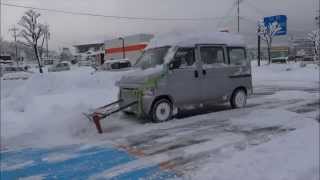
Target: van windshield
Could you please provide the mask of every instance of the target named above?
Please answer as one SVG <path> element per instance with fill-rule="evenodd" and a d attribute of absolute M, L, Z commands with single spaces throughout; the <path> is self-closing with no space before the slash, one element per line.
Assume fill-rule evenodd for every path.
<path fill-rule="evenodd" d="M 146 69 L 154 67 L 158 65 L 160 65 L 164 63 L 164 58 L 168 51 L 170 47 L 171 46 L 164 46 L 166 47 L 161 47 L 157 48 L 149 49 L 144 52 L 138 60 L 136 64 L 135 63 L 135 67 L 143 69 Z"/>

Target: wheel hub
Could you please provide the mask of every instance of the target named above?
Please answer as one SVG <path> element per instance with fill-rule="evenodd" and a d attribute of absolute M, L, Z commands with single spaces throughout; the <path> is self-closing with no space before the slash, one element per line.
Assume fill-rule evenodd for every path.
<path fill-rule="evenodd" d="M 167 103 L 160 103 L 156 109 L 156 113 L 157 119 L 161 121 L 165 121 L 169 118 L 170 114 L 170 105 Z"/>

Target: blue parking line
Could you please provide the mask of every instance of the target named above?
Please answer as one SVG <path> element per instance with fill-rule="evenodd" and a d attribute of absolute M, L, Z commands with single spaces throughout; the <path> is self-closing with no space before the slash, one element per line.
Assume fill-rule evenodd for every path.
<path fill-rule="evenodd" d="M 1 171 L 1 180 L 12 180 L 34 176 L 39 176 L 45 179 L 81 179 L 87 179 L 92 176 L 96 175 L 114 167 L 136 160 L 138 159 L 122 150 L 111 147 L 96 146 L 85 149 L 81 149 L 81 145 L 72 145 L 70 146 L 66 146 L 48 149 L 25 149 L 0 153 L 2 166 Z M 157 166 L 154 166 L 132 171 L 133 172 L 125 172 L 114 178 L 115 179 L 138 179 L 144 177 L 150 179 L 156 179 L 160 178 L 165 179 L 170 177 L 174 177 L 174 173 L 163 171 Z M 59 159 L 59 155 L 66 155 L 65 159 Z M 47 157 L 54 157 L 57 156 L 57 159 L 51 160 Z"/>
<path fill-rule="evenodd" d="M 151 166 L 153 167 L 149 167 L 140 169 L 130 172 L 125 173 L 120 175 L 110 179 L 113 180 L 119 180 L 119 179 L 123 180 L 142 179 L 171 179 L 177 176 L 174 173 L 166 171 L 161 170 L 158 166 Z"/>

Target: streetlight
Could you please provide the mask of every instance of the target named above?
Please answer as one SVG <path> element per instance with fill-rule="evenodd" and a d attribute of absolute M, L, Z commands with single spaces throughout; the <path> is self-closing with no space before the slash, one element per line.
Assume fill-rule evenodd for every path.
<path fill-rule="evenodd" d="M 123 55 L 123 59 L 126 59 L 125 50 L 124 38 L 122 37 L 117 38 L 120 40 L 122 40 L 122 49 Z"/>

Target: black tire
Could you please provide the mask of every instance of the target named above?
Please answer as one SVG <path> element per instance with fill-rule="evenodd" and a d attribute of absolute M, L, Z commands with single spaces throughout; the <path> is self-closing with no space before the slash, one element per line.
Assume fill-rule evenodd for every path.
<path fill-rule="evenodd" d="M 173 110 L 173 106 L 171 102 L 169 100 L 165 99 L 159 99 L 161 100 L 157 100 L 152 107 L 151 111 L 150 112 L 150 117 L 152 122 L 156 123 L 160 123 L 165 122 L 172 119 Z"/>
<path fill-rule="evenodd" d="M 245 106 L 246 105 L 247 97 L 246 91 L 244 89 L 240 88 L 241 89 L 236 89 L 233 93 L 230 100 L 230 104 L 232 108 L 241 108 Z M 240 100 L 238 99 L 241 99 L 244 98 L 242 103 L 238 101 Z"/>

